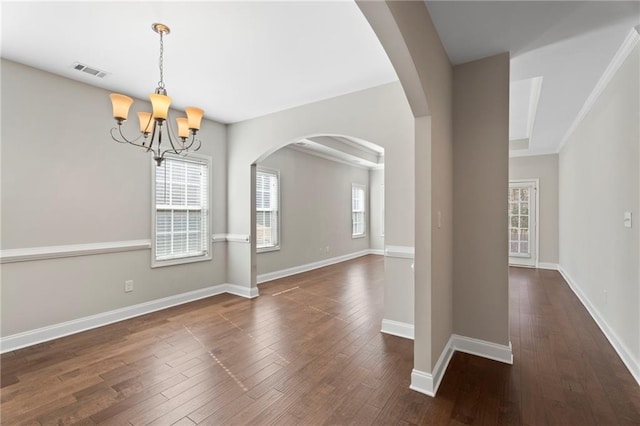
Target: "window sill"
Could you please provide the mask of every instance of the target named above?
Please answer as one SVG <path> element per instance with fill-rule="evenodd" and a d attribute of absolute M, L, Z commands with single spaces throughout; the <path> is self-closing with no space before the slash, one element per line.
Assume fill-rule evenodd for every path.
<path fill-rule="evenodd" d="M 280 246 L 278 245 L 279 246 L 267 247 L 257 248 L 256 251 L 258 254 L 266 252 L 280 251 Z"/>
<path fill-rule="evenodd" d="M 169 266 L 173 266 L 192 263 L 207 261 L 212 260 L 212 256 L 209 252 L 209 254 L 202 256 L 197 256 L 180 258 L 163 260 L 152 260 L 151 264 L 151 268 L 156 268 Z"/>
<path fill-rule="evenodd" d="M 361 234 L 363 235 L 352 235 L 352 239 L 355 239 L 366 238 L 367 235 L 365 234 Z"/>

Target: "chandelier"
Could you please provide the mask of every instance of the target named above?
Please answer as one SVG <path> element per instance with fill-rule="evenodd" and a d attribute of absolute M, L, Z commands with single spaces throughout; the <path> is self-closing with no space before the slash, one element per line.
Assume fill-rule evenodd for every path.
<path fill-rule="evenodd" d="M 125 137 L 122 130 L 122 124 L 127 120 L 129 109 L 133 102 L 133 98 L 120 94 L 112 93 L 110 97 L 113 109 L 113 116 L 117 123 L 117 127 L 113 127 L 110 132 L 112 139 L 119 143 L 127 143 L 144 149 L 148 152 L 152 152 L 157 165 L 161 165 L 166 153 L 186 155 L 190 151 L 197 151 L 201 145 L 201 141 L 196 138 L 204 112 L 201 108 L 189 107 L 185 108 L 186 117 L 180 117 L 176 118 L 178 133 L 176 137 L 168 119 L 168 112 L 171 100 L 166 91 L 164 81 L 163 56 L 164 51 L 163 36 L 170 33 L 169 27 L 160 23 L 153 23 L 152 28 L 160 37 L 160 51 L 159 60 L 160 80 L 154 93 L 149 96 L 152 107 L 152 112 L 138 112 L 140 135 L 133 139 Z"/>

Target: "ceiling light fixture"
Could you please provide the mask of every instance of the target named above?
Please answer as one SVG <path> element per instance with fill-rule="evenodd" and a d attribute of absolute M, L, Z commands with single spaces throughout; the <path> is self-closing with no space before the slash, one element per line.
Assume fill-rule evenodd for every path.
<path fill-rule="evenodd" d="M 176 118 L 178 129 L 178 139 L 173 133 L 170 123 L 167 119 L 171 99 L 167 94 L 164 82 L 163 55 L 164 51 L 163 36 L 170 33 L 169 27 L 160 23 L 154 23 L 151 28 L 160 35 L 160 53 L 159 60 L 160 80 L 154 93 L 149 96 L 152 106 L 152 113 L 146 112 L 138 112 L 139 123 L 141 134 L 136 138 L 131 140 L 124 136 L 122 129 L 122 123 L 127 120 L 129 109 L 133 102 L 133 98 L 120 94 L 112 93 L 110 96 L 113 109 L 113 115 L 118 125 L 110 130 L 111 136 L 117 143 L 127 143 L 144 149 L 148 152 L 152 152 L 157 165 L 161 165 L 166 153 L 186 155 L 190 150 L 197 151 L 201 146 L 201 141 L 196 138 L 204 112 L 201 108 L 189 107 L 185 108 L 186 117 L 180 117 Z M 161 144 L 167 140 L 170 146 L 164 148 Z M 162 132 L 165 121 L 167 125 L 166 131 Z M 137 141 L 143 138 L 141 144 Z M 113 134 L 117 131 L 118 135 Z"/>

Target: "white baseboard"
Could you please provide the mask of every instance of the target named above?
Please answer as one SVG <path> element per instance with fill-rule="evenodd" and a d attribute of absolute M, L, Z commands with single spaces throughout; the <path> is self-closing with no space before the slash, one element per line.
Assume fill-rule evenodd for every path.
<path fill-rule="evenodd" d="M 402 258 L 413 259 L 415 258 L 415 248 L 411 246 L 385 246 L 385 251 L 384 249 L 385 256 L 390 257 Z"/>
<path fill-rule="evenodd" d="M 369 249 L 369 253 L 368 254 L 376 255 L 380 255 L 384 256 L 384 249 Z"/>
<path fill-rule="evenodd" d="M 452 344 L 453 335 L 449 340 L 435 366 L 432 373 L 428 373 L 413 369 L 411 379 L 410 389 L 434 397 L 436 394 L 442 379 L 450 361 L 454 351 Z"/>
<path fill-rule="evenodd" d="M 419 370 L 413 369 L 411 375 L 411 380 L 410 389 L 432 397 L 435 397 L 437 390 L 434 390 L 434 379 L 432 374 L 424 372 Z"/>
<path fill-rule="evenodd" d="M 413 340 L 414 338 L 414 325 L 412 324 L 401 322 L 386 319 L 382 319 L 381 332 L 383 333 Z"/>
<path fill-rule="evenodd" d="M 450 341 L 454 350 L 509 364 L 513 364 L 513 359 L 511 343 L 507 346 L 468 337 L 453 334 Z"/>
<path fill-rule="evenodd" d="M 175 306 L 224 293 L 228 293 L 249 298 L 258 296 L 258 288 L 250 289 L 232 284 L 221 284 L 168 297 L 126 307 L 94 315 L 44 327 L 0 338 L 0 353 L 11 351 L 95 328 Z"/>
<path fill-rule="evenodd" d="M 257 287 L 248 288 L 248 287 L 232 284 L 225 284 L 225 292 L 231 294 L 239 296 L 246 298 L 255 298 L 259 296 L 259 291 Z"/>
<path fill-rule="evenodd" d="M 257 276 L 257 283 L 260 284 L 273 280 L 309 271 L 331 265 L 349 260 L 370 254 L 373 254 L 370 249 L 360 251 L 332 258 L 320 260 L 320 261 L 310 263 L 273 272 L 261 274 Z"/>
<path fill-rule="evenodd" d="M 552 270 L 556 270 L 557 271 L 559 267 L 557 263 L 539 262 L 538 265 L 538 269 Z"/>
<path fill-rule="evenodd" d="M 565 269 L 561 265 L 558 270 L 571 289 L 587 310 L 620 357 L 625 365 L 640 386 L 640 361 L 634 359 L 630 351 L 604 319 L 596 308 L 587 297 Z"/>
<path fill-rule="evenodd" d="M 410 389 L 434 397 L 436 394 L 442 379 L 454 352 L 458 351 L 509 364 L 513 364 L 513 360 L 511 344 L 507 346 L 453 334 L 444 348 L 434 368 L 432 374 L 414 369 L 412 372 Z"/>

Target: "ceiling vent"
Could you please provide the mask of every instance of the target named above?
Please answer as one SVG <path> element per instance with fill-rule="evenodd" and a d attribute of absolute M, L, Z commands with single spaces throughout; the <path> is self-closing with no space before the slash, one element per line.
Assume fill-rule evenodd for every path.
<path fill-rule="evenodd" d="M 78 62 L 75 62 L 72 66 L 72 68 L 78 71 L 80 71 L 99 78 L 103 78 L 109 74 L 108 72 L 97 69 Z"/>

